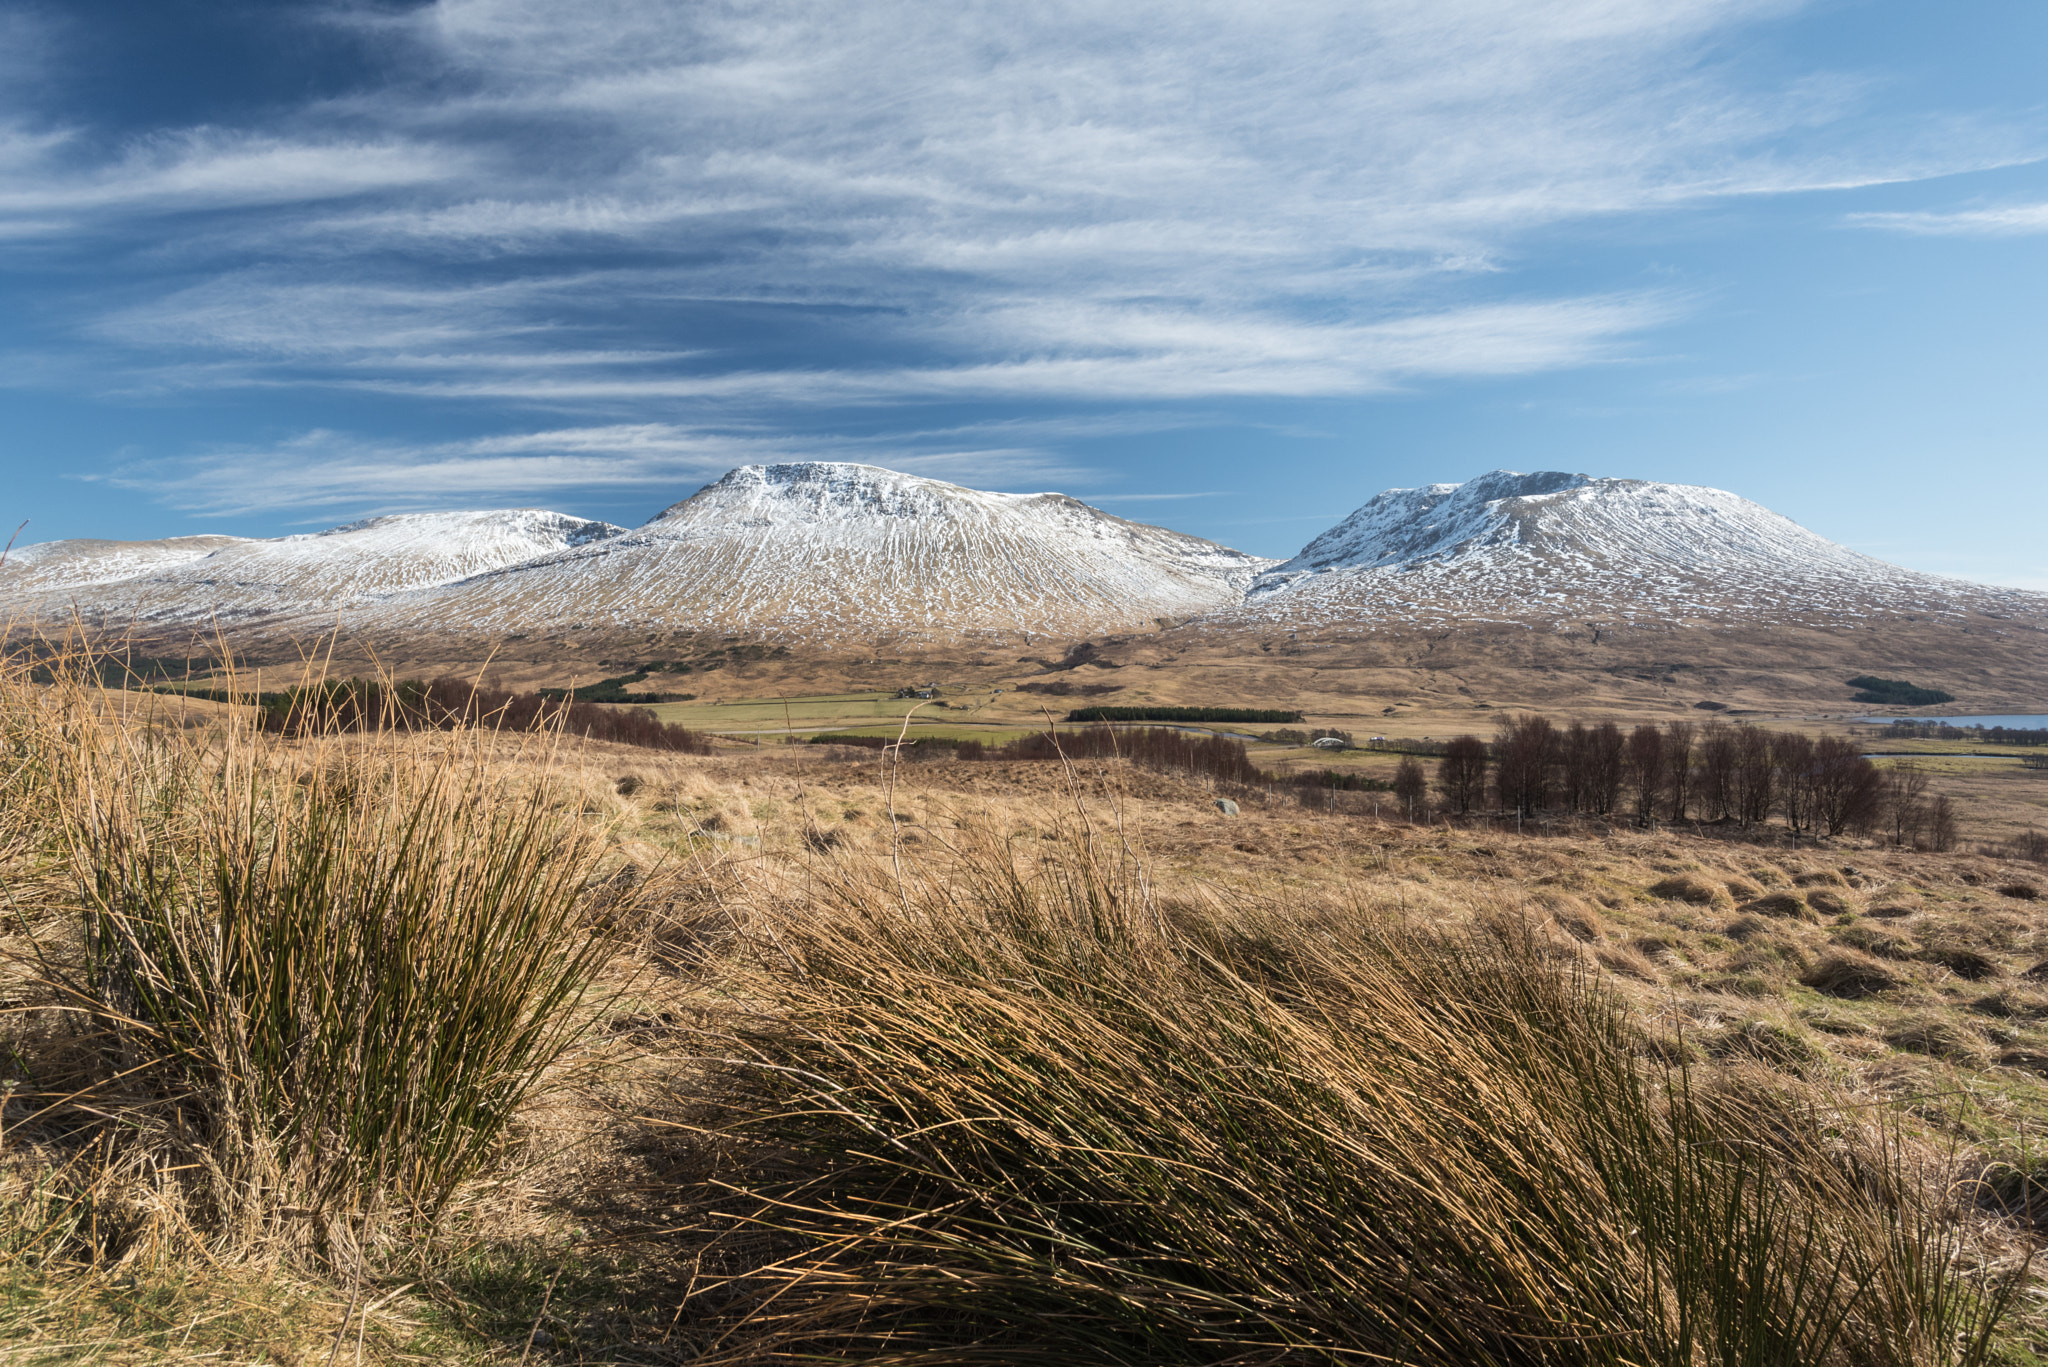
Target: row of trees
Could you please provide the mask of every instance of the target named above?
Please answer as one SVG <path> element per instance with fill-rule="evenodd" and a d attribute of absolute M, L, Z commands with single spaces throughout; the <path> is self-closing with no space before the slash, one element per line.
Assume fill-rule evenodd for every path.
<path fill-rule="evenodd" d="M 1939 721 L 1900 718 L 1882 727 L 1871 728 L 1868 734 L 1879 741 L 1900 741 L 1918 739 L 1987 743 L 2018 746 L 2048 746 L 2048 728 L 2020 728 L 1977 724 L 1961 726 Z"/>
<path fill-rule="evenodd" d="M 558 696 L 493 689 L 447 676 L 427 681 L 332 680 L 273 693 L 232 695 L 218 690 L 182 690 L 188 695 L 257 705 L 264 730 L 296 736 L 384 730 L 458 730 L 476 727 L 506 731 L 558 731 L 585 738 L 699 755 L 713 752 L 708 735 L 664 722 L 645 709 L 608 707 Z"/>
<path fill-rule="evenodd" d="M 1878 831 L 1900 844 L 1953 848 L 1957 815 L 1949 798 L 1927 793 L 1927 775 L 1907 764 L 1881 772 L 1848 737 L 1770 731 L 1744 724 L 1675 722 L 1625 731 L 1613 722 L 1558 724 L 1538 714 L 1504 716 L 1492 743 L 1465 735 L 1444 743 L 1435 782 L 1444 810 L 1464 815 L 1483 808 L 1490 796 L 1500 811 L 1526 816 L 1549 812 L 1631 817 L 1638 822 L 1703 820 L 1755 827 L 1780 816 L 1792 833 L 1833 836 Z M 1397 767 L 1393 791 L 1413 812 L 1425 807 L 1429 784 L 1422 764 L 1410 755 Z"/>
<path fill-rule="evenodd" d="M 1775 732 L 1744 724 L 1675 722 L 1624 730 L 1611 722 L 1559 726 L 1541 715 L 1505 716 L 1492 743 L 1467 734 L 1439 744 L 1434 788 L 1441 811 L 1463 815 L 1489 809 L 1525 816 L 1555 813 L 1631 818 L 1644 825 L 1658 820 L 1728 822 L 1748 830 L 1781 816 L 1790 832 L 1802 835 L 1880 834 L 1900 845 L 1950 850 L 1958 839 L 1957 813 L 1949 798 L 1928 792 L 1928 776 L 1909 764 L 1879 771 L 1848 737 Z M 1420 758 L 1403 755 L 1391 784 L 1353 771 L 1316 770 L 1283 776 L 1260 771 L 1236 738 L 1156 728 L 1124 729 L 1096 726 L 1074 732 L 1029 734 L 1001 747 L 985 748 L 979 741 L 929 737 L 902 748 L 907 757 L 1049 761 L 1115 757 L 1146 767 L 1204 775 L 1222 782 L 1267 790 L 1282 782 L 1324 793 L 1388 790 L 1412 817 L 1430 810 L 1430 777 Z M 895 749 L 885 737 L 819 735 L 813 742 Z"/>

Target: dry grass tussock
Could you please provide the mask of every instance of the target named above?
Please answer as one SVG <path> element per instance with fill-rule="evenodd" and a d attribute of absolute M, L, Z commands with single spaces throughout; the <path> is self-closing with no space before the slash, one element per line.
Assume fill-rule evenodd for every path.
<path fill-rule="evenodd" d="M 1224 827 L 1198 789 L 1116 767 L 925 766 L 740 764 L 479 734 L 274 738 L 233 720 L 163 728 L 76 681 L 42 685 L 0 678 L 0 860 L 7 886 L 0 1358 L 92 1339 L 104 1360 L 789 1361 L 1132 1363 L 1967 1363 L 1985 1361 L 2022 1279 L 2034 1169 L 2015 1153 L 1996 1186 L 2016 1211 L 1984 1215 L 1961 1151 L 1928 1140 L 1924 1118 L 1850 1092 L 1825 1036 L 1764 1010 L 1704 1030 L 1670 995 L 1708 959 L 1731 879 L 1789 886 L 1805 868 L 1720 850 L 1721 868 L 1672 865 L 1668 841 L 1588 855 L 1388 827 L 1320 825 L 1279 806 Z M 1914 1067 L 1985 1052 L 1922 1001 L 1889 1031 Z M 1808 923 L 1752 916 L 1742 972 L 1789 984 Z M 1881 961 L 1911 991 L 1941 966 L 1913 956 Z M 2031 995 L 2005 988 L 1995 1025 L 2024 1021 Z M 1979 953 L 2023 954 L 2024 935 L 1990 931 Z M 1631 958 L 1632 983 L 1603 973 L 1597 955 Z"/>
<path fill-rule="evenodd" d="M 709 1116 L 720 1131 L 772 1149 L 793 1172 L 744 1190 L 760 1204 L 734 1217 L 775 1231 L 783 1257 L 745 1276 L 748 1337 L 731 1355 L 905 1361 L 1904 1362 L 1970 1360 L 1981 1352 L 1998 1296 L 1978 1300 L 1948 1270 L 1959 1239 L 1899 1135 L 1857 1113 L 1737 1072 L 1711 1083 L 1649 1063 L 1627 1009 L 1593 974 L 1559 961 L 1519 916 L 1456 932 L 1428 930 L 1358 905 L 1158 900 L 1130 861 L 1079 838 L 1027 875 L 991 843 L 965 849 L 944 875 L 897 878 L 885 864 L 853 864 L 818 882 L 814 914 L 779 919 L 746 989 L 780 1008 L 740 1029 Z"/>

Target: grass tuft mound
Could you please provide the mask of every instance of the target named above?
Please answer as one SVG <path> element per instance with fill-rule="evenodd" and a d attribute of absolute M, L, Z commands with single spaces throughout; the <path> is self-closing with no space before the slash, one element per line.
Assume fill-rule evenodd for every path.
<path fill-rule="evenodd" d="M 1824 954 L 1813 967 L 1800 977 L 1804 984 L 1828 996 L 1853 1000 L 1870 996 L 1899 987 L 1905 979 L 1876 959 L 1854 950 L 1843 949 Z"/>
<path fill-rule="evenodd" d="M 1696 905 L 1730 905 L 1732 900 L 1723 887 L 1706 878 L 1691 874 L 1678 874 L 1661 880 L 1649 887 L 1649 895 L 1665 900 L 1673 900 Z"/>
<path fill-rule="evenodd" d="M 1740 908 L 1746 912 L 1784 919 L 1815 920 L 1814 912 L 1805 898 L 1795 893 L 1779 892 L 1754 899 Z"/>
<path fill-rule="evenodd" d="M 753 1183 L 754 1224 L 783 1241 L 784 1257 L 746 1286 L 755 1340 L 734 1357 L 1007 1364 L 1403 1361 L 1409 1363 L 1975 1362 L 2005 1295 L 1966 1296 L 1947 1268 L 1951 1240 L 1894 1141 L 1761 1088 L 1697 1089 L 1685 1067 L 1644 1069 L 1641 1041 L 1612 993 L 1509 915 L 1472 934 L 1431 933 L 1346 908 L 1157 907 L 1131 869 L 1103 866 L 1081 842 L 1023 872 L 991 844 L 946 881 L 903 881 L 848 869 L 819 908 L 780 924 L 754 992 L 779 1004 L 725 1064 L 726 1126 L 807 1175 Z M 1765 1026 L 1738 1034 L 1743 1051 L 1782 1066 L 1803 1066 L 1802 1037 Z"/>
<path fill-rule="evenodd" d="M 545 782 L 507 792 L 459 742 L 372 762 L 338 738 L 280 753 L 245 731 L 220 744 L 107 720 L 85 691 L 10 692 L 0 723 L 24 784 L 8 791 L 7 826 L 36 829 L 53 877 L 71 883 L 79 934 L 44 937 L 43 983 L 82 1022 L 102 1065 L 83 1093 L 51 1102 L 119 1116 L 118 1130 L 168 1156 L 169 1190 L 213 1249 L 238 1255 L 260 1246 L 352 1260 L 388 1213 L 430 1218 L 487 1160 L 536 1079 L 573 1039 L 576 1003 L 612 946 L 583 903 L 598 842 L 589 829 L 553 805 Z"/>

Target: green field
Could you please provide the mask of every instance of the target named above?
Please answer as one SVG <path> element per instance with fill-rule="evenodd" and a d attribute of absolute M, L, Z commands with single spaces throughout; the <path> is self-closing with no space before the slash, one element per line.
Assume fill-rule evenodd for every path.
<path fill-rule="evenodd" d="M 913 710 L 910 735 L 982 740 L 994 746 L 1046 728 L 1049 719 L 1059 731 L 1079 728 L 1058 720 L 1067 712 L 1066 699 L 1044 700 L 1030 694 L 971 690 L 941 695 L 945 707 L 884 692 L 845 693 L 768 698 L 707 699 L 650 705 L 650 709 L 664 722 L 720 734 L 751 736 L 791 734 L 801 737 L 825 731 L 894 737 Z M 1236 724 L 1197 725 L 1174 722 L 1178 728 L 1241 736 L 1248 729 Z"/>
<path fill-rule="evenodd" d="M 1880 769 L 1908 763 L 1929 774 L 1978 775 L 2017 773 L 2023 771 L 2020 757 L 1997 753 L 1995 757 L 1979 757 L 1958 753 L 1923 752 L 1908 755 L 1882 756 L 1872 760 Z"/>
<path fill-rule="evenodd" d="M 884 691 L 767 698 L 710 699 L 653 705 L 650 709 L 664 722 L 722 734 L 809 734 L 826 731 L 895 735 L 913 710 L 912 734 L 954 736 L 1000 743 L 1043 725 L 1034 715 L 1038 704 L 1028 696 L 976 690 L 943 696 L 944 708 L 934 702 L 900 698 Z"/>
<path fill-rule="evenodd" d="M 1896 740 L 1881 736 L 1874 737 L 1865 733 L 1856 736 L 1867 751 L 1874 754 L 1893 755 L 1961 755 L 1968 754 L 2021 756 L 2048 753 L 2048 747 L 2003 745 L 1988 742 L 1923 739 Z"/>

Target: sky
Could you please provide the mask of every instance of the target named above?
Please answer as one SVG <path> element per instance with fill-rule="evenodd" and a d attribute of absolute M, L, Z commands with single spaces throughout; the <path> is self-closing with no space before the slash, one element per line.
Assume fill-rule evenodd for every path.
<path fill-rule="evenodd" d="M 1492 469 L 1553 469 L 1729 488 L 1840 542 L 1911 568 L 2048 591 L 2048 345 L 2048 4 L 1833 0 L 1208 0 L 994 3 L 887 0 L 446 0 L 426 4 L 205 0 L 0 1 L 0 518 L 22 538 L 287 535 L 390 511 L 539 506 L 633 526 L 738 464 L 853 459 L 993 490 L 1063 490 L 1122 515 L 1284 557 L 1383 488 L 1460 481 Z"/>

